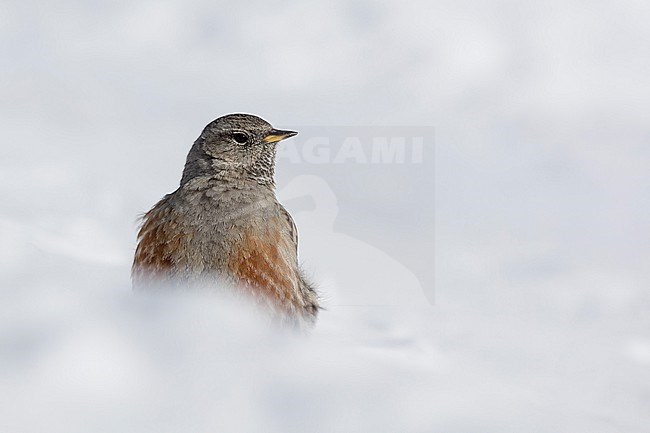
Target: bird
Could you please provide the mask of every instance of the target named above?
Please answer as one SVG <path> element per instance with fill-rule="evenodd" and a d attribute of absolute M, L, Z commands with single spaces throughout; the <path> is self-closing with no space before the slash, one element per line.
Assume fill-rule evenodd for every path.
<path fill-rule="evenodd" d="M 320 309 L 319 296 L 313 284 L 307 280 L 298 262 L 298 233 L 293 218 L 276 198 L 274 177 L 277 142 L 297 135 L 295 131 L 275 129 L 270 123 L 255 115 L 236 113 L 220 117 L 208 124 L 190 148 L 178 188 L 161 199 L 143 216 L 138 234 L 131 274 L 133 289 L 137 291 L 159 291 L 169 287 L 186 289 L 198 287 L 219 290 L 227 287 L 229 292 L 251 299 L 276 321 L 294 328 L 308 329 L 314 326 Z"/>

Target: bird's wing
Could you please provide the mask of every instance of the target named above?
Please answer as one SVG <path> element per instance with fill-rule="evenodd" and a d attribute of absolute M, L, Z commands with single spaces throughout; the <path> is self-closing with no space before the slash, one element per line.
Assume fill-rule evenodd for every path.
<path fill-rule="evenodd" d="M 294 221 L 292 217 L 288 211 L 280 204 L 278 204 L 280 212 L 283 217 L 286 221 L 286 225 L 288 226 L 288 231 L 295 249 L 297 256 L 298 246 L 298 232 Z"/>
<path fill-rule="evenodd" d="M 154 207 L 143 216 L 142 224 L 137 237 L 138 242 L 132 267 L 132 279 L 134 288 L 143 288 L 150 284 L 166 279 L 170 270 L 173 266 L 173 252 L 179 247 L 182 240 L 182 233 L 179 228 L 176 216 L 168 202 L 169 195 L 157 203 Z"/>
<path fill-rule="evenodd" d="M 297 270 L 295 227 L 288 222 L 285 212 L 271 216 L 263 225 L 256 225 L 243 232 L 239 240 L 231 251 L 228 266 L 229 273 L 234 277 L 236 281 L 249 290 L 253 294 L 268 300 L 281 309 L 290 309 L 299 304 L 299 275 Z"/>

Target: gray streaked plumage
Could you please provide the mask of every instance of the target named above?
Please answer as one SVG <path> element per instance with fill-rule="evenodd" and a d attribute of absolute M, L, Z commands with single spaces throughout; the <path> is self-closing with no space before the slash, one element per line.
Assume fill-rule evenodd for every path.
<path fill-rule="evenodd" d="M 275 197 L 274 168 L 277 142 L 297 133 L 277 130 L 261 118 L 245 114 L 232 114 L 219 118 L 207 125 L 189 152 L 179 188 L 162 199 L 144 216 L 132 269 L 133 288 L 140 290 L 154 290 L 163 286 L 186 287 L 233 287 L 238 292 L 252 296 L 256 302 L 272 311 L 277 318 L 300 327 L 313 324 L 320 309 L 315 289 L 304 279 L 297 262 L 297 231 L 292 218 Z"/>

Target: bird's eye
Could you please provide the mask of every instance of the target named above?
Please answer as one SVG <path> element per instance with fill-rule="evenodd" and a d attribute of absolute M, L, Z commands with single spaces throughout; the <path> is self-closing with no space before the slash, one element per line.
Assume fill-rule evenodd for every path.
<path fill-rule="evenodd" d="M 242 144 L 246 143 L 248 141 L 248 137 L 246 134 L 239 132 L 237 132 L 233 134 L 233 138 L 237 143 Z"/>

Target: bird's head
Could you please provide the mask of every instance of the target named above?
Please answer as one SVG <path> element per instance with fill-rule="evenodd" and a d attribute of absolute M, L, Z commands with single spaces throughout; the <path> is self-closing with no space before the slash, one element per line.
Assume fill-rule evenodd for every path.
<path fill-rule="evenodd" d="M 194 144 L 188 155 L 181 184 L 198 176 L 213 175 L 253 180 L 259 183 L 273 185 L 273 180 L 276 150 L 277 143 L 298 133 L 293 131 L 275 129 L 266 121 L 256 116 L 247 114 L 229 114 L 215 120 L 208 124 Z"/>

